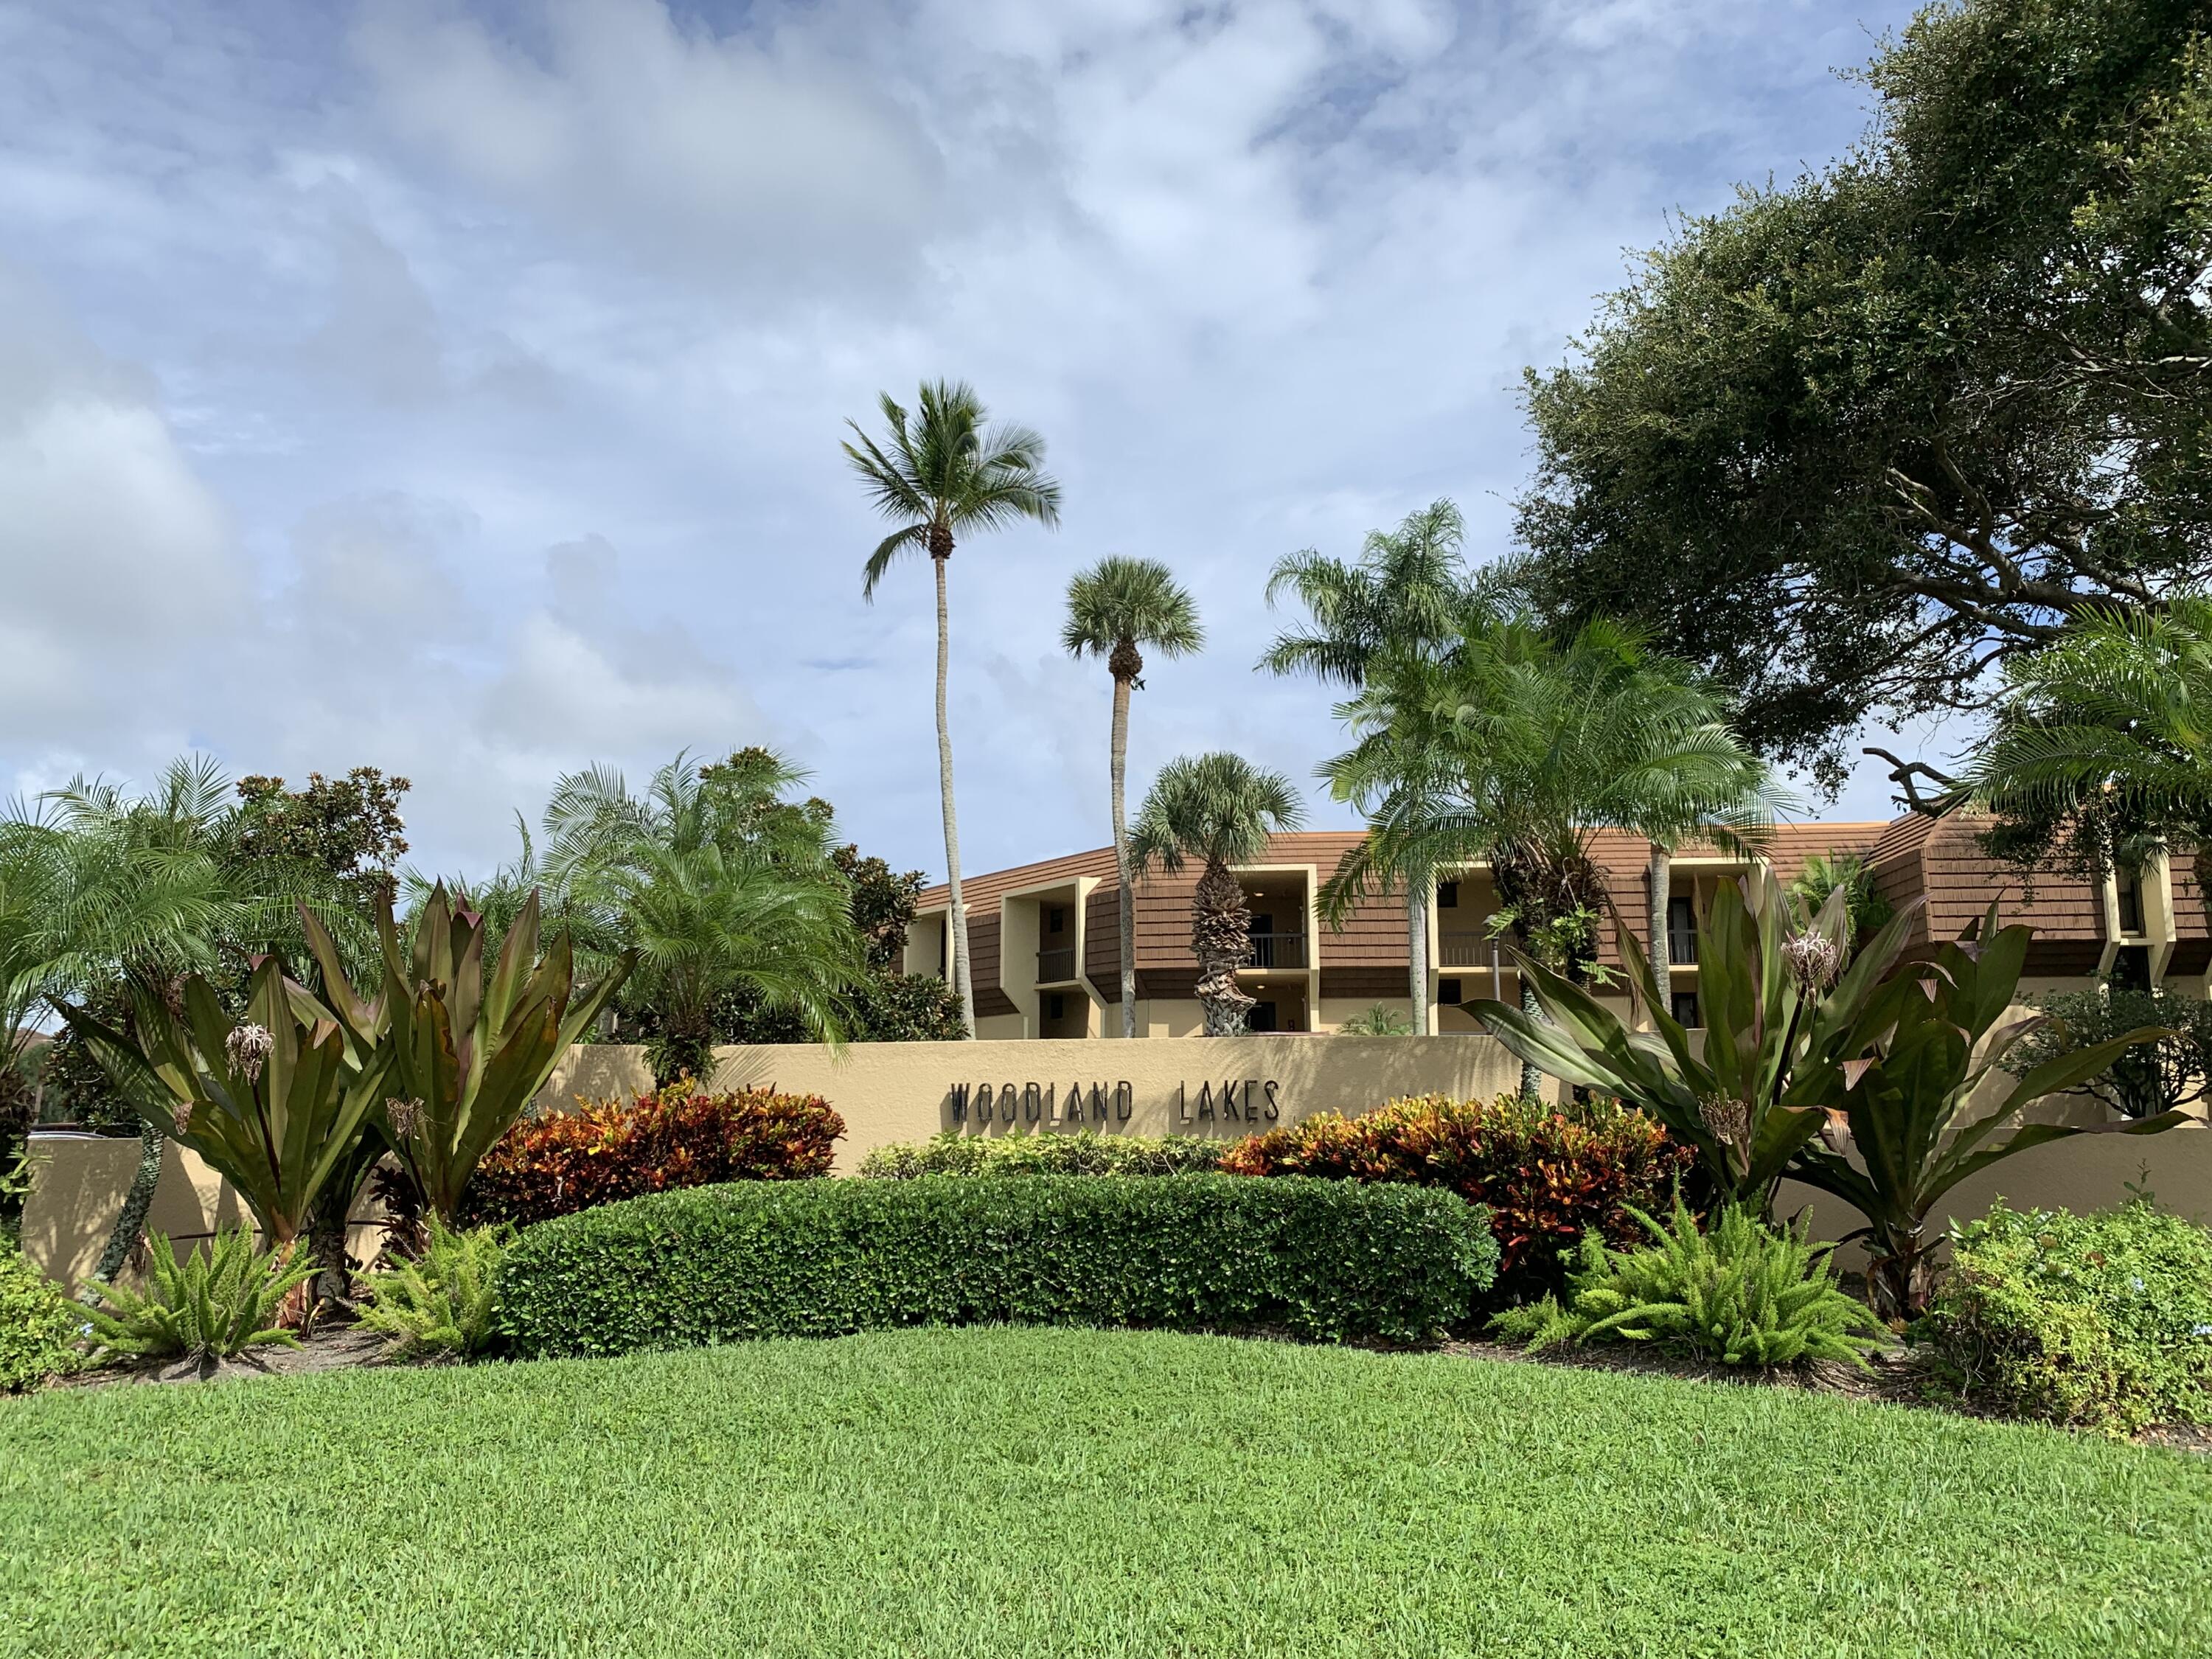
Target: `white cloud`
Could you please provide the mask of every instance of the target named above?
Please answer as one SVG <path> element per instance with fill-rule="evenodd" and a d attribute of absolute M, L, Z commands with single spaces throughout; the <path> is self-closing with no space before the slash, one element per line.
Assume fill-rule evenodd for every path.
<path fill-rule="evenodd" d="M 699 25 L 680 26 L 659 0 L 547 0 L 530 31 L 538 51 L 456 10 L 397 0 L 371 0 L 353 35 L 354 53 L 374 81 L 380 111 L 404 138 L 438 164 L 589 240 L 589 258 L 621 259 L 635 247 L 726 278 L 893 261 L 917 241 L 939 207 L 937 154 L 909 113 L 797 32 L 763 38 L 722 37 Z"/>

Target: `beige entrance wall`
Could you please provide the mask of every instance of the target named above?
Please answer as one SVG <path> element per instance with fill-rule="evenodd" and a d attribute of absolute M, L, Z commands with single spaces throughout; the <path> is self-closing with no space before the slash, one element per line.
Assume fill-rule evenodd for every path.
<path fill-rule="evenodd" d="M 1462 1098 L 1491 1097 L 1516 1086 L 1518 1064 L 1491 1037 L 1368 1038 L 1285 1035 L 1122 1043 L 1082 1039 L 854 1045 L 836 1058 L 812 1044 L 719 1049 L 716 1086 L 766 1086 L 823 1096 L 846 1120 L 835 1171 L 849 1175 L 869 1151 L 889 1143 L 924 1139 L 946 1128 L 998 1135 L 1089 1129 L 1151 1135 L 1191 1133 L 1227 1140 L 1331 1110 L 1358 1114 L 1397 1097 L 1438 1092 Z M 1982 1213 L 2000 1194 L 2017 1206 L 2093 1209 L 2124 1201 L 2130 1184 L 2153 1191 L 2164 1207 L 2212 1225 L 2212 1127 L 2188 1127 L 2153 1137 L 2091 1136 L 2046 1145 L 1994 1166 L 1957 1188 L 1934 1218 L 1934 1228 Z M 90 1271 L 119 1207 L 138 1156 L 137 1140 L 38 1135 L 33 1142 L 37 1176 L 24 1213 L 23 1250 L 44 1272 L 73 1285 Z M 236 1195 L 191 1154 L 170 1147 L 149 1224 L 183 1243 L 247 1219 Z M 624 1097 L 650 1087 L 641 1049 L 592 1044 L 573 1048 L 538 1100 L 539 1110 L 568 1107 L 574 1098 Z M 1785 1216 L 1810 1203 L 1817 1236 L 1835 1237 L 1860 1224 L 1856 1212 L 1786 1182 L 1777 1210 Z M 372 1253 L 377 1243 L 366 1206 L 356 1213 L 355 1254 Z M 1079 1116 L 1068 1113 L 1071 1091 L 1080 1091 Z"/>

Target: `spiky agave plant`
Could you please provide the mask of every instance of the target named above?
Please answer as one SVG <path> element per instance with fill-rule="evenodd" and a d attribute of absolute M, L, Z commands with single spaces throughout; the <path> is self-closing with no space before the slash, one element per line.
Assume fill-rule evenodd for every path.
<path fill-rule="evenodd" d="M 539 899 L 534 890 L 516 915 L 489 975 L 483 959 L 486 930 L 482 915 L 453 902 L 441 883 L 417 912 L 405 951 L 387 904 L 378 919 L 386 974 L 380 997 L 362 1000 L 346 982 L 330 935 L 309 917 L 309 937 L 362 1068 L 382 1079 L 375 1121 L 431 1212 L 451 1224 L 465 1188 L 483 1156 L 529 1105 L 568 1048 L 589 1028 L 629 971 L 635 959 L 627 955 L 599 982 L 578 992 L 568 935 L 560 932 L 539 955 Z"/>

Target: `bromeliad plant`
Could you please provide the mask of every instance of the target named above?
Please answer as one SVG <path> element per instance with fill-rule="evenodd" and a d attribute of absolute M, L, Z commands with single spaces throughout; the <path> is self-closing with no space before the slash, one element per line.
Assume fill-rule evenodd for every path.
<path fill-rule="evenodd" d="M 58 1012 L 112 1078 L 119 1094 L 164 1133 L 189 1147 L 238 1189 L 266 1238 L 281 1248 L 300 1235 L 324 1186 L 349 1170 L 364 1125 L 386 1094 L 386 1057 L 349 1053 L 347 1030 L 330 1008 L 285 975 L 280 960 L 264 957 L 252 974 L 243 1014 L 227 1014 L 206 979 L 195 974 L 182 980 L 174 1005 L 141 985 L 131 992 L 132 1034 L 126 1036 L 83 1011 L 62 1005 Z M 357 1000 L 332 963 L 325 966 L 330 987 L 345 1004 Z"/>
<path fill-rule="evenodd" d="M 346 983 L 331 937 L 309 919 L 310 939 L 363 1073 L 381 1079 L 376 1126 L 403 1164 L 428 1210 L 449 1224 L 455 1219 L 465 1188 L 481 1159 L 520 1117 L 568 1050 L 596 1019 L 634 964 L 628 954 L 598 983 L 577 991 L 569 938 L 558 933 L 539 957 L 539 898 L 534 890 L 512 922 L 489 976 L 483 963 L 486 928 L 481 915 L 453 902 L 441 883 L 419 910 L 404 952 L 387 904 L 378 921 L 386 968 L 382 994 L 373 1001 L 362 999 Z"/>
<path fill-rule="evenodd" d="M 1469 1007 L 1516 1057 L 1570 1083 L 1608 1093 L 1642 1110 L 1694 1149 L 1719 1198 L 1766 1214 L 1780 1176 L 1822 1127 L 1844 1090 L 1843 1066 L 1865 1046 L 1858 1021 L 1902 955 L 1913 909 L 1894 916 L 1853 955 L 1847 893 L 1838 889 L 1809 917 L 1761 866 L 1742 884 L 1723 883 L 1698 923 L 1698 1004 L 1705 1023 L 1700 1043 L 1674 1018 L 1634 933 L 1613 914 L 1634 1007 L 1649 1014 L 1653 1030 L 1638 1031 L 1591 993 L 1517 950 L 1512 958 L 1540 1011 L 1535 1014 L 1491 1000 Z"/>
<path fill-rule="evenodd" d="M 1843 1240 L 1864 1239 L 1870 1296 L 1878 1311 L 1891 1318 L 1910 1318 L 1924 1310 L 1932 1288 L 1935 1243 L 1923 1237 L 1929 1214 L 1946 1193 L 1982 1169 L 2033 1146 L 2089 1133 L 2153 1133 L 2185 1121 L 2179 1111 L 2088 1127 L 2018 1121 L 2022 1112 L 2046 1097 L 2076 1089 L 2136 1048 L 2168 1034 L 2142 1028 L 2027 1066 L 2015 1079 L 1999 1069 L 2020 1043 L 2048 1023 L 2039 1013 L 2000 1024 L 2014 1005 L 2032 929 L 2020 925 L 2001 927 L 1994 902 L 1984 919 L 1925 958 L 1906 962 L 1866 1000 L 1844 1037 L 1843 1086 L 1836 1098 L 1850 1142 L 1832 1134 L 1802 1147 L 1790 1170 L 1794 1177 L 1847 1201 L 1864 1216 L 1867 1224 Z"/>

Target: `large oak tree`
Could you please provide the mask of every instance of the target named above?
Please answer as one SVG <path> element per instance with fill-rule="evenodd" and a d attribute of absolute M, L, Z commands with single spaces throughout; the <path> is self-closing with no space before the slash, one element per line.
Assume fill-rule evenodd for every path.
<path fill-rule="evenodd" d="M 1930 7 L 1863 72 L 1878 100 L 1873 130 L 1845 159 L 1784 187 L 1747 188 L 1725 212 L 1687 219 L 1606 307 L 1569 362 L 1527 383 L 1540 471 L 1519 509 L 1527 586 L 1557 621 L 1627 617 L 1741 693 L 1740 730 L 1765 751 L 1838 781 L 1844 744 L 1861 720 L 1979 705 L 1996 689 L 1992 664 L 2048 644 L 2091 605 L 2149 606 L 2212 575 L 2207 415 L 2212 408 L 2212 52 L 2203 0 L 1971 0 Z"/>

